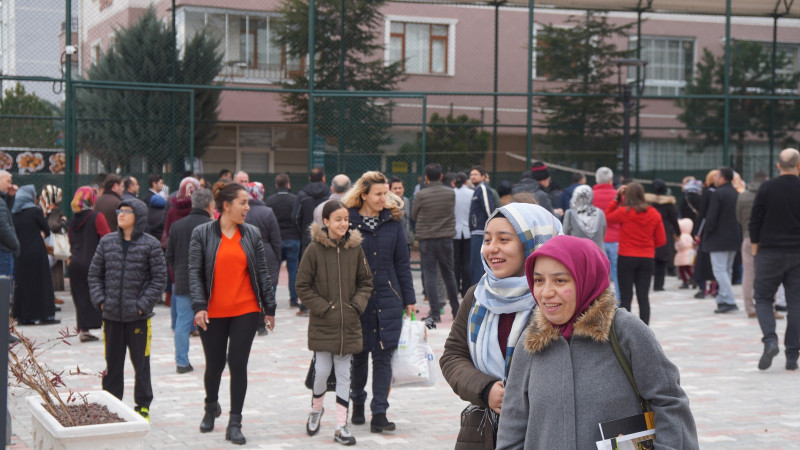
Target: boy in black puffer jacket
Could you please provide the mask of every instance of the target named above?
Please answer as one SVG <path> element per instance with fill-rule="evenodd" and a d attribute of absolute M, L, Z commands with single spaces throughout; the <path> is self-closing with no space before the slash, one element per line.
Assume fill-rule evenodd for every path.
<path fill-rule="evenodd" d="M 107 368 L 102 380 L 102 388 L 122 400 L 124 389 L 124 365 L 126 349 L 130 351 L 135 373 L 135 383 L 134 398 L 137 412 L 149 421 L 149 407 L 153 397 L 151 382 L 149 354 L 150 350 L 152 309 L 166 287 L 167 270 L 160 242 L 152 236 L 145 234 L 147 223 L 147 206 L 137 198 L 122 201 L 117 212 L 118 231 L 104 236 L 99 242 L 88 273 L 91 300 L 95 307 L 102 311 L 106 361 Z"/>

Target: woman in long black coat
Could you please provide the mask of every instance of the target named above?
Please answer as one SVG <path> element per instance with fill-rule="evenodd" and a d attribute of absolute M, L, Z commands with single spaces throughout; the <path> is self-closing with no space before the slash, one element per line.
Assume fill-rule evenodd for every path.
<path fill-rule="evenodd" d="M 50 229 L 42 211 L 38 207 L 36 201 L 36 193 L 34 185 L 25 185 L 18 190 L 12 210 L 14 227 L 20 244 L 21 252 L 15 263 L 15 281 L 13 314 L 21 325 L 31 325 L 37 322 L 41 324 L 50 324 L 61 323 L 55 317 L 54 295 L 47 252 L 42 234 L 46 237 L 50 234 Z"/>
<path fill-rule="evenodd" d="M 410 268 L 409 255 L 405 232 L 401 220 L 403 213 L 403 201 L 388 191 L 386 177 L 379 172 L 372 171 L 364 174 L 342 201 L 349 207 L 351 228 L 359 230 L 362 236 L 362 246 L 373 276 L 374 289 L 366 309 L 361 316 L 363 339 L 363 352 L 354 355 L 351 378 L 351 398 L 353 402 L 352 424 L 365 424 L 364 410 L 367 395 L 364 389 L 367 381 L 370 355 L 372 356 L 372 399 L 370 406 L 372 417 L 370 428 L 372 432 L 393 431 L 396 425 L 385 417 L 389 406 L 388 397 L 392 376 L 391 359 L 393 351 L 398 347 L 404 312 L 409 315 L 414 311 L 416 300 Z"/>
<path fill-rule="evenodd" d="M 698 246 L 695 262 L 694 273 L 694 282 L 699 287 L 699 291 L 693 296 L 700 299 L 704 298 L 707 293 L 710 295 L 716 295 L 716 283 L 711 266 L 710 257 L 709 253 L 703 250 L 703 246 Z M 714 183 L 719 172 L 715 169 L 708 172 L 703 190 L 700 199 L 699 213 L 697 219 L 700 224 L 695 224 L 697 231 L 694 237 L 699 240 L 701 235 L 707 209 L 715 189 Z M 706 291 L 706 281 L 710 282 Z"/>
<path fill-rule="evenodd" d="M 680 234 L 677 218 L 676 200 L 674 196 L 668 195 L 668 188 L 665 182 L 660 179 L 654 179 L 652 184 L 653 194 L 645 194 L 645 200 L 658 211 L 662 218 L 667 241 L 666 245 L 656 248 L 654 260 L 655 264 L 653 282 L 653 291 L 663 291 L 665 278 L 668 266 L 671 266 L 674 258 L 675 250 L 675 236 Z"/>
<path fill-rule="evenodd" d="M 71 207 L 74 214 L 68 224 L 68 231 L 71 253 L 69 268 L 70 274 L 70 285 L 73 301 L 76 307 L 77 325 L 80 335 L 81 342 L 95 341 L 99 339 L 89 332 L 93 329 L 99 329 L 102 324 L 101 312 L 94 307 L 91 301 L 88 280 L 88 270 L 100 239 L 110 231 L 104 215 L 94 210 L 96 195 L 95 189 L 86 185 L 78 189 L 71 203 Z"/>

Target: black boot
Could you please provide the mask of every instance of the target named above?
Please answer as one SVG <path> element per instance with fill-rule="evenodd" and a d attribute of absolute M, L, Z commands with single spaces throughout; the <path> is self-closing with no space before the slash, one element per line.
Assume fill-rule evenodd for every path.
<path fill-rule="evenodd" d="M 234 444 L 239 445 L 243 445 L 247 442 L 241 431 L 241 426 L 242 414 L 230 414 L 229 423 L 226 432 L 226 440 L 230 441 Z"/>
<path fill-rule="evenodd" d="M 352 407 L 352 412 L 351 423 L 355 425 L 361 425 L 365 423 L 365 405 L 358 405 L 354 404 Z"/>
<path fill-rule="evenodd" d="M 396 428 L 395 423 L 387 421 L 386 414 L 374 414 L 371 421 L 371 426 L 370 428 L 372 433 L 380 433 L 384 431 L 394 431 Z"/>
<path fill-rule="evenodd" d="M 213 431 L 214 427 L 215 419 L 221 415 L 221 407 L 219 402 L 211 402 L 205 404 L 205 414 L 201 422 L 200 427 L 200 432 L 205 433 Z"/>

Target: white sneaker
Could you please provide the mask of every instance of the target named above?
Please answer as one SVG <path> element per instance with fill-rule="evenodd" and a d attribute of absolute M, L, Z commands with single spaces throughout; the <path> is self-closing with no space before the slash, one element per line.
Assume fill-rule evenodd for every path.
<path fill-rule="evenodd" d="M 348 446 L 356 444 L 356 440 L 354 436 L 350 433 L 348 424 L 343 426 L 337 426 L 335 432 L 334 438 L 335 442 Z"/>
<path fill-rule="evenodd" d="M 319 431 L 321 420 L 321 418 L 324 413 L 324 408 L 318 410 L 312 410 L 309 414 L 306 428 L 308 435 L 313 436 Z"/>

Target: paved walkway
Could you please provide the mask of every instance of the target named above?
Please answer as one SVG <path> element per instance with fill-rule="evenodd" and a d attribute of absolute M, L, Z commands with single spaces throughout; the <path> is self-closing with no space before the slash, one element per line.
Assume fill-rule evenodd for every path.
<path fill-rule="evenodd" d="M 761 352 L 760 331 L 756 321 L 739 312 L 721 316 L 713 314 L 714 301 L 692 299 L 693 290 L 677 290 L 678 282 L 670 277 L 667 282 L 668 291 L 651 294 L 652 326 L 667 354 L 681 370 L 681 382 L 690 397 L 702 448 L 800 448 L 800 373 L 785 371 L 783 353 L 776 357 L 771 370 L 759 372 L 756 365 Z M 243 431 L 251 448 L 336 448 L 333 439 L 335 400 L 332 393 L 325 398 L 326 411 L 320 433 L 314 437 L 307 436 L 304 428 L 311 395 L 303 385 L 310 358 L 306 345 L 307 319 L 298 317 L 289 306 L 285 275 L 283 270 L 278 292 L 277 332 L 265 337 L 256 337 L 249 365 L 249 388 L 244 411 Z M 146 448 L 230 448 L 223 437 L 228 413 L 219 418 L 214 432 L 202 435 L 197 429 L 203 414 L 203 378 L 204 360 L 199 339 L 192 337 L 190 355 L 195 371 L 188 374 L 176 375 L 168 309 L 160 305 L 153 320 L 152 370 L 155 399 L 151 407 L 153 428 L 145 440 Z M 389 418 L 397 423 L 397 432 L 371 435 L 368 426 L 353 426 L 352 430 L 362 448 L 394 448 L 441 449 L 452 448 L 459 428 L 459 414 L 465 405 L 440 377 L 436 386 L 429 388 L 398 388 L 391 391 Z M 79 365 L 81 370 L 100 372 L 104 367 L 102 342 L 82 344 L 72 337 L 72 346 L 60 345 L 42 358 L 51 368 L 69 370 Z M 27 448 L 32 445 L 30 417 L 25 403 L 26 391 L 11 389 L 9 408 L 13 418 L 12 448 Z M 66 301 L 60 314 L 62 325 L 21 327 L 26 336 L 39 339 L 55 336 L 60 327 L 75 327 L 74 308 L 68 293 L 61 292 L 57 295 Z M 440 355 L 450 327 L 449 307 L 443 324 L 429 334 L 435 353 Z M 75 390 L 100 388 L 100 379 L 78 375 L 67 380 Z M 132 405 L 133 372 L 127 364 L 125 402 Z M 226 370 L 220 394 L 223 410 L 227 412 L 229 378 Z M 778 322 L 781 341 L 786 320 Z M 416 292 L 422 293 L 417 271 Z M 734 292 L 741 298 L 739 286 Z"/>

